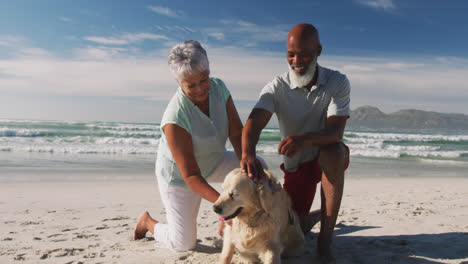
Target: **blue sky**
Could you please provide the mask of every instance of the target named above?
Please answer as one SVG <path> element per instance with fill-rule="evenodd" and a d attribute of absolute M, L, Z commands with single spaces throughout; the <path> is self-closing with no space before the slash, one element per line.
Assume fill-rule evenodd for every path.
<path fill-rule="evenodd" d="M 467 1 L 435 1 L 359 0 L 337 1 L 120 1 L 113 0 L 87 1 L 16 1 L 0 1 L 0 118 L 120 121 L 158 123 L 167 102 L 174 92 L 177 86 L 167 67 L 166 58 L 170 47 L 186 39 L 198 39 L 207 50 L 210 61 L 212 76 L 220 77 L 225 81 L 243 117 L 247 115 L 261 88 L 276 75 L 288 70 L 285 55 L 285 40 L 288 32 L 295 24 L 305 22 L 313 24 L 318 28 L 324 50 L 318 61 L 323 66 L 338 70 L 347 75 L 352 85 L 352 109 L 364 105 L 375 106 L 386 112 L 412 108 L 434 111 L 468 113 L 468 85 L 464 76 L 468 76 L 468 20 L 465 13 L 468 8 Z"/>

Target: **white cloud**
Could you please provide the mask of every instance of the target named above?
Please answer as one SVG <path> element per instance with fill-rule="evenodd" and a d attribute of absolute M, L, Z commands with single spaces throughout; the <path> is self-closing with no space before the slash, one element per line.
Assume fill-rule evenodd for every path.
<path fill-rule="evenodd" d="M 77 49 L 74 52 L 79 60 L 108 60 L 119 56 L 124 53 L 128 51 L 129 50 L 125 48 L 111 47 L 113 48 L 103 46 L 95 47 L 94 47 L 88 46 L 90 47 Z"/>
<path fill-rule="evenodd" d="M 291 25 L 268 25 L 264 26 L 255 24 L 247 21 L 239 20 L 221 20 L 220 23 L 226 26 L 225 27 L 219 28 L 208 28 L 207 30 L 208 32 L 212 31 L 223 32 L 231 35 L 234 40 L 239 38 L 240 42 L 244 42 L 244 40 L 248 40 L 252 43 L 263 42 L 276 42 L 285 41 L 289 32 Z"/>
<path fill-rule="evenodd" d="M 108 37 L 94 36 L 90 36 L 84 37 L 84 39 L 93 42 L 104 45 L 127 45 L 131 43 L 140 42 L 145 40 L 149 40 L 168 39 L 166 36 L 149 33 L 130 33 L 115 37 Z"/>
<path fill-rule="evenodd" d="M 389 11 L 395 9 L 396 7 L 393 0 L 355 0 L 356 3 L 366 6 L 376 9 L 382 9 L 386 11 Z"/>
<path fill-rule="evenodd" d="M 207 35 L 218 40 L 224 40 L 225 38 L 225 34 L 221 32 L 211 32 L 207 33 Z"/>
<path fill-rule="evenodd" d="M 398 58 L 390 59 L 347 57 L 323 57 L 322 61 L 324 65 L 328 65 L 347 74 L 352 86 L 354 106 L 365 105 L 372 105 L 379 106 L 386 110 L 391 111 L 404 108 L 416 108 L 439 111 L 468 113 L 463 101 L 468 100 L 468 85 L 464 80 L 468 72 L 468 60 L 458 59 L 452 59 L 460 62 L 455 65 L 445 61 L 441 62 L 435 58 Z"/>
<path fill-rule="evenodd" d="M 72 19 L 67 17 L 59 17 L 59 21 L 60 20 L 64 22 L 68 22 L 66 23 L 72 22 Z"/>
<path fill-rule="evenodd" d="M 101 44 L 114 45 L 125 45 L 129 43 L 129 41 L 125 39 L 113 38 L 105 37 L 91 36 L 87 36 L 89 37 L 84 37 L 84 39 L 89 41 Z"/>
<path fill-rule="evenodd" d="M 157 6 L 148 6 L 148 9 L 158 14 L 171 17 L 180 17 L 184 15 L 184 12 L 182 11 L 176 10 L 172 10 L 167 7 Z"/>
<path fill-rule="evenodd" d="M 137 42 L 145 40 L 153 40 L 164 39 L 168 39 L 166 36 L 149 33 L 133 33 L 131 34 L 124 34 L 122 37 L 130 42 Z"/>
<path fill-rule="evenodd" d="M 192 33 L 197 32 L 195 30 L 189 27 L 185 26 L 183 27 L 188 31 Z"/>
<path fill-rule="evenodd" d="M 9 47 L 15 46 L 17 45 L 25 42 L 25 39 L 22 37 L 10 35 L 0 35 L 0 46 Z"/>
<path fill-rule="evenodd" d="M 169 47 L 151 52 L 132 51 L 128 48 L 99 46 L 91 47 L 75 50 L 73 58 L 65 59 L 46 54 L 39 49 L 24 56 L 0 60 L 0 92 L 11 91 L 29 93 L 41 93 L 86 96 L 139 96 L 159 100 L 169 100 L 177 86 L 167 67 L 167 54 Z M 373 105 L 385 111 L 391 111 L 403 108 L 417 108 L 436 111 L 468 113 L 466 102 L 468 98 L 468 86 L 464 76 L 468 76 L 468 60 L 448 57 L 424 58 L 389 58 L 326 56 L 319 57 L 319 64 L 345 73 L 351 81 L 352 89 L 352 106 Z M 237 47 L 224 47 L 220 48 L 206 45 L 210 61 L 212 76 L 218 77 L 224 80 L 235 100 L 257 100 L 260 89 L 276 75 L 288 70 L 283 53 L 254 52 Z"/>
<path fill-rule="evenodd" d="M 45 57 L 52 56 L 52 54 L 48 51 L 44 49 L 31 47 L 23 47 L 16 50 L 24 56 Z"/>

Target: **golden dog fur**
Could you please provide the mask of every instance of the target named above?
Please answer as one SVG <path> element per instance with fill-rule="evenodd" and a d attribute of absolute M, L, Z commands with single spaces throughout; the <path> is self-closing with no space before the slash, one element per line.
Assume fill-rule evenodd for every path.
<path fill-rule="evenodd" d="M 232 216 L 238 209 L 242 208 L 239 214 L 233 218 L 232 225 L 225 224 L 223 246 L 221 257 L 221 263 L 230 263 L 235 250 L 247 262 L 256 262 L 261 261 L 266 264 L 281 262 L 281 255 L 295 256 L 302 253 L 304 241 L 304 236 L 299 225 L 299 219 L 297 215 L 291 208 L 291 200 L 280 184 L 269 171 L 265 170 L 266 178 L 262 183 L 256 184 L 240 169 L 235 169 L 227 175 L 222 185 L 223 191 L 220 196 L 214 204 L 214 210 L 222 217 Z"/>

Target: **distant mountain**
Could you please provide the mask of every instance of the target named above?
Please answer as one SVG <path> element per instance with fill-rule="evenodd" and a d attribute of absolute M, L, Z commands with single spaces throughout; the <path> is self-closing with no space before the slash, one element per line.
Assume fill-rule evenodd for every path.
<path fill-rule="evenodd" d="M 445 113 L 431 112 L 411 109 L 405 110 L 400 110 L 394 113 L 386 114 L 379 110 L 378 108 L 370 106 L 363 106 L 352 111 L 350 118 L 347 123 L 347 129 L 354 130 L 396 130 L 400 131 L 411 130 L 431 130 L 454 131 L 459 130 L 468 131 L 468 115 L 460 114 Z"/>

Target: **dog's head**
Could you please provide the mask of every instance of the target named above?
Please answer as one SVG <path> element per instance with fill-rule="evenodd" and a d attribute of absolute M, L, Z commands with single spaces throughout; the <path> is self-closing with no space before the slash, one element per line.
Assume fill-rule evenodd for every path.
<path fill-rule="evenodd" d="M 222 185 L 223 190 L 219 197 L 214 203 L 213 208 L 216 213 L 226 220 L 232 219 L 238 215 L 243 211 L 248 211 L 258 207 L 256 185 L 247 175 L 246 173 L 242 173 L 240 168 L 232 171 L 227 175 Z"/>
<path fill-rule="evenodd" d="M 275 201 L 271 196 L 281 188 L 281 185 L 277 182 L 269 171 L 265 170 L 266 178 L 261 184 L 257 184 L 250 179 L 246 173 L 242 173 L 240 169 L 233 169 L 226 177 L 222 185 L 223 190 L 219 197 L 214 204 L 213 208 L 216 213 L 226 220 L 232 219 L 242 212 L 256 212 L 260 210 L 269 211 Z"/>

